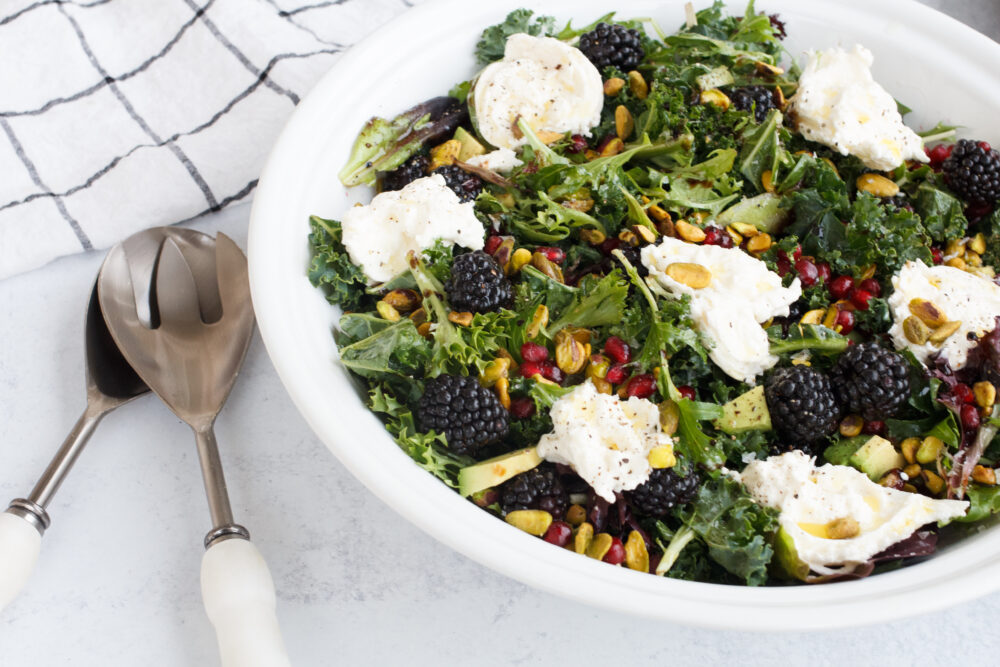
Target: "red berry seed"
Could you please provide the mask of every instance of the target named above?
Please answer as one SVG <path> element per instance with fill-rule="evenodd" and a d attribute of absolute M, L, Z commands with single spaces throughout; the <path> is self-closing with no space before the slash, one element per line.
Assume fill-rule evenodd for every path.
<path fill-rule="evenodd" d="M 540 246 L 536 248 L 536 252 L 542 253 L 549 261 L 560 265 L 565 259 L 565 253 L 561 248 Z"/>
<path fill-rule="evenodd" d="M 855 317 L 852 311 L 842 310 L 838 312 L 835 322 L 835 327 L 839 327 L 839 334 L 846 335 L 852 332 L 855 324 Z"/>
<path fill-rule="evenodd" d="M 859 285 L 859 289 L 869 292 L 874 297 L 879 297 L 882 291 L 880 283 L 873 278 L 869 278 L 862 281 Z"/>
<path fill-rule="evenodd" d="M 528 418 L 534 415 L 536 408 L 534 401 L 530 398 L 524 397 L 520 397 L 511 399 L 511 405 L 510 409 L 511 415 L 517 419 L 523 419 Z"/>
<path fill-rule="evenodd" d="M 554 521 L 549 527 L 543 537 L 544 540 L 559 547 L 563 547 L 568 544 L 572 535 L 572 527 L 567 523 L 563 521 Z"/>
<path fill-rule="evenodd" d="M 562 383 L 565 378 L 565 374 L 553 361 L 545 361 L 538 364 L 542 369 L 542 376 L 547 379 L 557 383 Z"/>
<path fill-rule="evenodd" d="M 945 160 L 950 156 L 954 146 L 950 144 L 940 144 L 930 149 L 925 149 L 926 152 L 930 160 L 930 166 L 935 169 L 939 169 Z"/>
<path fill-rule="evenodd" d="M 873 420 L 864 423 L 863 432 L 868 435 L 884 435 L 886 431 L 886 426 L 883 421 Z"/>
<path fill-rule="evenodd" d="M 547 360 L 549 356 L 547 348 L 537 343 L 531 342 L 525 342 L 521 347 L 521 355 L 525 362 L 543 362 Z"/>
<path fill-rule="evenodd" d="M 604 352 L 614 361 L 620 364 L 628 363 L 631 359 L 631 350 L 629 345 L 623 340 L 616 336 L 611 336 L 606 341 L 604 347 Z"/>
<path fill-rule="evenodd" d="M 932 248 L 931 250 L 933 263 L 936 265 L 940 265 L 943 261 L 943 251 L 939 248 Z"/>
<path fill-rule="evenodd" d="M 677 388 L 677 389 L 682 398 L 690 400 L 695 400 L 696 396 L 695 391 L 692 386 L 684 385 Z"/>
<path fill-rule="evenodd" d="M 641 374 L 633 377 L 629 380 L 626 389 L 626 393 L 628 397 L 648 398 L 654 394 L 656 390 L 656 382 L 655 377 L 651 374 Z"/>
<path fill-rule="evenodd" d="M 544 378 L 544 371 L 542 366 L 542 362 L 537 362 L 525 361 L 520 367 L 520 372 L 523 378 L 531 378 L 537 375 L 542 375 Z"/>
<path fill-rule="evenodd" d="M 839 300 L 847 298 L 848 294 L 854 286 L 854 282 L 851 276 L 841 275 L 829 282 L 828 286 L 828 290 L 830 294 L 834 299 Z"/>
<path fill-rule="evenodd" d="M 625 555 L 624 546 L 620 538 L 613 537 L 611 546 L 603 559 L 604 562 L 614 565 L 619 565 L 624 561 Z"/>
<path fill-rule="evenodd" d="M 616 363 L 610 366 L 605 376 L 605 380 L 613 384 L 619 384 L 625 380 L 627 375 L 627 372 L 624 365 Z"/>
<path fill-rule="evenodd" d="M 704 228 L 705 238 L 703 242 L 706 245 L 721 245 L 721 240 L 723 235 L 728 236 L 721 228 L 713 225 L 709 225 Z"/>
<path fill-rule="evenodd" d="M 980 417 L 979 412 L 976 406 L 971 404 L 962 405 L 961 412 L 961 421 L 964 428 L 968 431 L 975 431 L 980 425 Z"/>
<path fill-rule="evenodd" d="M 571 136 L 571 141 L 569 145 L 566 149 L 567 152 L 577 154 L 585 151 L 587 147 L 587 143 L 586 138 L 579 134 L 575 134 Z"/>
<path fill-rule="evenodd" d="M 974 394 L 971 388 L 967 384 L 959 383 L 952 388 L 951 393 L 960 404 L 971 404 L 974 400 Z"/>
<path fill-rule="evenodd" d="M 831 276 L 831 268 L 829 264 L 825 262 L 821 262 L 816 264 L 817 273 L 820 281 L 825 283 L 829 281 Z"/>
<path fill-rule="evenodd" d="M 853 288 L 847 297 L 853 305 L 859 310 L 868 310 L 869 306 L 869 302 L 873 297 L 871 293 L 863 289 Z"/>
<path fill-rule="evenodd" d="M 497 235 L 491 235 L 486 241 L 484 247 L 484 253 L 491 255 L 498 249 L 502 242 L 502 238 Z"/>
<path fill-rule="evenodd" d="M 801 257 L 795 260 L 794 266 L 802 284 L 807 287 L 816 284 L 819 278 L 819 274 L 815 263 L 811 260 L 805 257 Z"/>
<path fill-rule="evenodd" d="M 619 248 L 622 242 L 617 238 L 612 237 L 607 239 L 600 244 L 599 248 L 601 252 L 605 255 L 610 255 L 614 250 Z"/>

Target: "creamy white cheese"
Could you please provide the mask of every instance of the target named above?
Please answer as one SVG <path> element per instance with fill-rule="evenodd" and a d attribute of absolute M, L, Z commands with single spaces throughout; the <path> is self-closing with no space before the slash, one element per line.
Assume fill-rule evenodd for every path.
<path fill-rule="evenodd" d="M 623 402 L 616 396 L 599 393 L 591 382 L 587 381 L 556 401 L 551 408 L 553 431 L 540 439 L 537 449 L 539 455 L 546 460 L 567 465 L 589 484 L 599 496 L 610 502 L 614 502 L 616 492 L 632 490 L 647 480 L 652 470 L 647 457 L 653 447 L 672 446 L 672 438 L 661 431 L 658 406 L 649 400 L 632 397 Z"/>
<path fill-rule="evenodd" d="M 892 280 L 894 291 L 888 301 L 894 322 L 889 332 L 898 350 L 909 349 L 922 363 L 939 351 L 954 370 L 964 367 L 968 353 L 976 344 L 976 339 L 995 329 L 995 318 L 1000 315 L 1000 287 L 991 281 L 960 269 L 942 265 L 930 267 L 916 261 L 909 261 Z M 928 301 L 936 306 L 948 320 L 961 322 L 961 326 L 939 346 L 928 342 L 920 346 L 908 340 L 903 331 L 902 322 L 911 315 L 909 303 L 918 298 Z"/>
<path fill-rule="evenodd" d="M 750 462 L 740 475 L 740 479 L 756 502 L 780 510 L 779 523 L 793 540 L 799 558 L 818 574 L 831 574 L 837 570 L 833 567 L 863 563 L 887 548 L 908 537 L 920 527 L 929 523 L 949 520 L 965 515 L 969 502 L 953 500 L 939 500 L 878 485 L 853 467 L 828 464 L 816 468 L 813 458 L 795 450 L 784 454 Z M 852 519 L 858 523 L 859 533 L 855 537 L 836 539 L 824 536 L 824 526 L 837 519 Z"/>
<path fill-rule="evenodd" d="M 439 174 L 414 180 L 400 191 L 386 191 L 375 196 L 369 205 L 351 207 L 342 218 L 343 242 L 352 262 L 361 267 L 371 284 L 388 281 L 408 268 L 407 254 L 411 251 L 418 253 L 433 246 L 439 238 L 473 250 L 481 249 L 484 244 L 484 227 L 474 214 L 472 202 L 462 203 Z"/>
<path fill-rule="evenodd" d="M 798 90 L 789 102 L 799 132 L 808 139 L 829 146 L 844 155 L 856 155 L 869 168 L 884 171 L 892 170 L 907 160 L 927 161 L 922 139 L 904 124 L 893 97 L 874 80 L 870 69 L 874 59 L 871 52 L 859 44 L 849 51 L 839 48 L 809 52 L 807 64 L 799 80 Z"/>
<path fill-rule="evenodd" d="M 475 122 L 482 137 L 493 146 L 512 149 L 525 143 L 526 139 L 514 130 L 519 116 L 535 131 L 573 132 L 589 136 L 590 129 L 599 124 L 604 101 L 602 78 L 597 69 L 580 50 L 552 37 L 536 37 L 518 32 L 507 39 L 504 58 L 487 66 L 475 80 L 472 96 Z"/>
<path fill-rule="evenodd" d="M 786 288 L 778 274 L 768 270 L 765 263 L 737 248 L 726 249 L 719 246 L 691 244 L 674 238 L 665 237 L 659 245 L 643 247 L 641 259 L 653 278 L 665 289 L 675 295 L 688 294 L 691 298 L 691 315 L 713 361 L 731 377 L 753 384 L 756 376 L 777 363 L 778 358 L 770 354 L 767 336 L 761 324 L 774 317 L 788 315 L 790 305 L 801 296 L 801 287 L 797 278 Z M 700 264 L 711 272 L 711 282 L 707 287 L 696 290 L 666 275 L 667 267 L 674 263 Z"/>
<path fill-rule="evenodd" d="M 470 157 L 466 162 L 471 165 L 486 168 L 499 173 L 508 173 L 516 167 L 521 166 L 523 163 L 516 155 L 513 150 L 506 148 L 501 148 L 482 155 Z"/>

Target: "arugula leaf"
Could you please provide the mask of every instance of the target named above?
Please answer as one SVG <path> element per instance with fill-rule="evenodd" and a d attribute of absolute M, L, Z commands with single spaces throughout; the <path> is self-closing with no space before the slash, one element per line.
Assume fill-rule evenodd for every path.
<path fill-rule="evenodd" d="M 767 330 L 771 354 L 778 356 L 786 356 L 794 352 L 805 350 L 813 350 L 826 355 L 838 354 L 844 351 L 848 345 L 848 338 L 824 326 L 809 324 L 805 325 L 800 324 L 789 327 L 787 337 L 782 339 L 782 326 L 773 326 Z"/>
<path fill-rule="evenodd" d="M 322 289 L 330 303 L 340 306 L 346 310 L 359 310 L 366 299 L 367 280 L 361 268 L 352 263 L 342 241 L 342 230 L 340 222 L 311 215 L 310 220 L 311 232 L 308 239 L 312 255 L 307 274 L 310 281 L 313 285 Z"/>
<path fill-rule="evenodd" d="M 506 41 L 509 36 L 518 33 L 525 33 L 535 36 L 551 36 L 555 30 L 555 19 L 550 16 L 540 16 L 533 18 L 534 12 L 529 9 L 520 8 L 510 12 L 503 22 L 489 27 L 484 30 L 474 52 L 479 64 L 486 64 L 503 58 Z"/>
<path fill-rule="evenodd" d="M 970 507 L 965 517 L 959 517 L 954 521 L 971 523 L 979 521 L 993 514 L 1000 512 L 1000 486 L 983 486 L 972 482 L 966 490 L 967 499 L 970 503 Z"/>

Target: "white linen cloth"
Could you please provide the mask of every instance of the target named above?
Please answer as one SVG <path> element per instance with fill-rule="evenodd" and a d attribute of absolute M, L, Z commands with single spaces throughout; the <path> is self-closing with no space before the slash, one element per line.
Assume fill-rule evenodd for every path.
<path fill-rule="evenodd" d="M 407 0 L 0 0 L 0 278 L 35 268 L 63 255 L 106 247 L 145 227 L 179 222 L 249 199 L 267 154 L 292 109 L 344 49 L 414 3 Z"/>

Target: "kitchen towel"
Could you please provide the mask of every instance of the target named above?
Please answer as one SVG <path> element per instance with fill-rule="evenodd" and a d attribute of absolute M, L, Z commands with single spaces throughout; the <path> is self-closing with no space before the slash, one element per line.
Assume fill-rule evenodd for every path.
<path fill-rule="evenodd" d="M 144 227 L 179 222 L 249 199 L 267 154 L 293 107 L 345 48 L 409 6 L 411 0 L 1 0 L 0 5 L 0 278 L 35 268 L 61 255 L 107 247 Z"/>

